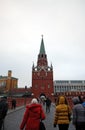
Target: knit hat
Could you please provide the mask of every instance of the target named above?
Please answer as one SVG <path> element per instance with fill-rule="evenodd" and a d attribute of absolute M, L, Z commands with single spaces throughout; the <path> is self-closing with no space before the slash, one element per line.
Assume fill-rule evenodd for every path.
<path fill-rule="evenodd" d="M 76 104 L 80 103 L 80 101 L 78 97 L 74 97 L 72 100 L 74 104 Z"/>
<path fill-rule="evenodd" d="M 59 99 L 59 104 L 64 104 L 65 102 L 65 97 L 64 96 L 60 96 Z"/>
<path fill-rule="evenodd" d="M 38 101 L 36 98 L 33 98 L 31 102 L 32 103 L 36 103 L 37 105 Z"/>

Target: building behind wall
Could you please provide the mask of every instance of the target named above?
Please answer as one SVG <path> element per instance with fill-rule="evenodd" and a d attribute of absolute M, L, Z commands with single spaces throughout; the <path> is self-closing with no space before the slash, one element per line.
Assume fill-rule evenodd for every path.
<path fill-rule="evenodd" d="M 54 83 L 54 93 L 58 95 L 62 94 L 62 93 L 68 96 L 69 94 L 69 96 L 73 96 L 84 95 L 85 93 L 85 80 L 55 80 Z"/>
<path fill-rule="evenodd" d="M 81 96 L 79 97 L 83 98 L 81 97 L 85 95 L 85 80 L 55 80 L 54 83 L 54 99 L 56 103 L 56 101 L 58 96 L 61 95 L 65 95 L 67 98 L 68 102 L 71 107 L 73 107 L 73 105 L 72 98 L 76 96 Z"/>
<path fill-rule="evenodd" d="M 37 65 L 35 66 L 33 62 L 32 71 L 32 93 L 35 97 L 39 97 L 41 95 L 49 96 L 50 97 L 52 96 L 54 91 L 53 86 L 53 68 L 52 63 L 49 67 L 48 64 L 47 56 L 45 50 L 43 37 L 42 36 L 40 50 L 38 56 Z"/>
<path fill-rule="evenodd" d="M 5 93 L 10 91 L 14 88 L 17 88 L 18 86 L 18 79 L 14 77 L 12 77 L 12 71 L 10 70 L 9 69 L 8 74 L 7 76 L 0 76 L 0 90 L 1 94 L 2 92 L 6 92 Z"/>

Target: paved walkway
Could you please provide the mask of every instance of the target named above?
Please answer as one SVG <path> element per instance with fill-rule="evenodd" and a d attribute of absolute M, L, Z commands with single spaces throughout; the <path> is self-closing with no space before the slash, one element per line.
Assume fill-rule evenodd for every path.
<path fill-rule="evenodd" d="M 14 109 L 9 109 L 7 113 L 7 114 L 11 114 L 12 112 L 16 112 L 16 111 L 21 109 L 26 107 L 24 106 L 19 106 L 21 107 L 17 107 Z"/>
<path fill-rule="evenodd" d="M 51 107 L 50 113 L 46 113 L 46 120 L 44 121 L 46 126 L 46 130 L 59 130 L 57 125 L 55 129 L 53 126 L 53 123 L 55 110 L 55 105 L 53 103 Z M 70 123 L 69 128 L 68 130 L 75 130 L 75 129 L 72 123 Z M 44 109 L 45 111 L 45 106 Z"/>
<path fill-rule="evenodd" d="M 8 110 L 8 116 L 6 117 L 5 124 L 5 130 L 15 130 L 13 129 L 18 130 L 19 130 L 19 126 L 21 122 L 25 109 L 25 106 L 20 106 L 22 107 L 17 107 L 16 109 Z M 46 128 L 46 130 L 59 130 L 57 125 L 55 129 L 53 126 L 53 122 L 54 118 L 55 107 L 53 103 L 51 106 L 50 113 L 46 113 L 46 112 L 45 108 L 46 110 L 45 106 L 43 106 L 44 112 L 45 110 L 46 118 L 44 121 Z M 69 128 L 69 130 L 75 130 L 74 125 L 73 127 L 72 123 L 70 123 Z"/>

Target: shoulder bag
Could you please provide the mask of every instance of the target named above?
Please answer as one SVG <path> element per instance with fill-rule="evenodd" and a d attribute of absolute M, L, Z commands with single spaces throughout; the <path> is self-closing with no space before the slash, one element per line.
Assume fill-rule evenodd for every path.
<path fill-rule="evenodd" d="M 40 121 L 40 130 L 46 130 L 46 128 L 44 123 L 41 119 Z M 41 118 L 41 115 L 40 116 Z"/>
<path fill-rule="evenodd" d="M 71 114 L 69 112 L 69 107 L 67 105 L 68 109 L 68 116 L 70 122 L 71 120 Z"/>
<path fill-rule="evenodd" d="M 44 123 L 45 122 L 40 121 L 40 130 L 46 130 Z"/>

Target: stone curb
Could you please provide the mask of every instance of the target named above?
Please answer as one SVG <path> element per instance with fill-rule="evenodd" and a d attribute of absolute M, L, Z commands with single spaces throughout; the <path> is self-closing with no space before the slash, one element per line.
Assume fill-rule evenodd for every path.
<path fill-rule="evenodd" d="M 21 109 L 25 108 L 25 106 L 21 106 L 19 107 L 15 108 L 17 109 L 9 109 L 7 113 L 7 115 L 8 115 Z"/>

